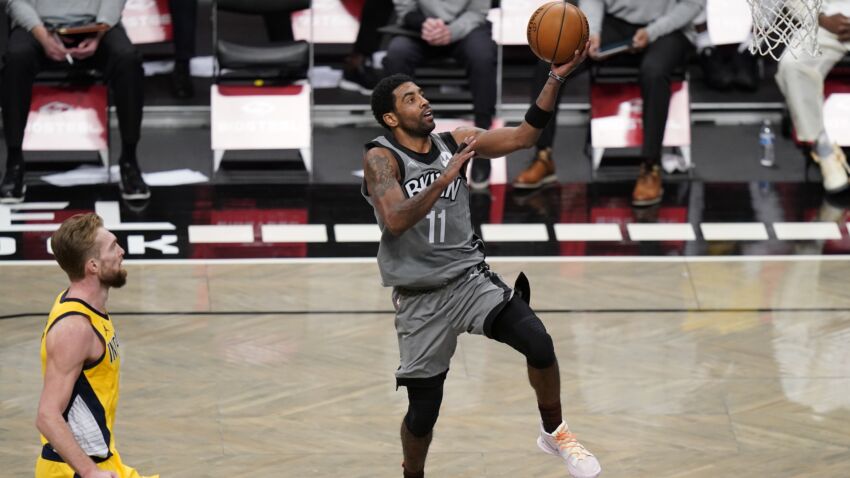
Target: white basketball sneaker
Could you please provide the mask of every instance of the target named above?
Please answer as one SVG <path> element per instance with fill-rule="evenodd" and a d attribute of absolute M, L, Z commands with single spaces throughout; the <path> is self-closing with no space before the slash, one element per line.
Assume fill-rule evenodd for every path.
<path fill-rule="evenodd" d="M 818 156 L 816 152 L 812 151 L 811 155 L 815 162 L 819 164 L 822 173 L 824 189 L 829 193 L 836 193 L 842 191 L 848 187 L 848 174 L 850 167 L 842 150 L 839 146 L 833 144 L 833 152 L 828 156 L 822 158 Z"/>
<path fill-rule="evenodd" d="M 542 426 L 537 442 L 540 449 L 549 454 L 560 456 L 565 461 L 569 474 L 575 478 L 596 478 L 601 472 L 601 467 L 596 457 L 577 441 L 575 435 L 570 432 L 567 424 L 564 420 L 559 427 L 551 434 L 547 433 Z"/>

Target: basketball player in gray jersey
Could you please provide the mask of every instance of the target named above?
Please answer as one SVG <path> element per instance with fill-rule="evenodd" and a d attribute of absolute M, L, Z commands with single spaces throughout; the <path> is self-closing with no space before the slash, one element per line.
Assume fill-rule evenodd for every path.
<path fill-rule="evenodd" d="M 552 115 L 557 94 L 566 76 L 585 58 L 578 52 L 570 63 L 552 66 L 549 79 L 519 126 L 494 129 L 459 128 L 451 133 L 431 134 L 435 126 L 431 106 L 414 80 L 402 74 L 385 78 L 374 88 L 370 104 L 376 120 L 390 132 L 365 144 L 363 194 L 374 209 L 382 233 L 377 260 L 384 286 L 391 286 L 401 362 L 396 374 L 397 385 L 406 386 L 410 405 L 401 426 L 404 478 L 424 477 L 425 460 L 441 404 L 444 383 L 459 334 L 465 332 L 482 335 L 514 347 L 526 357 L 529 380 L 536 393 L 541 422 L 538 446 L 544 451 L 563 459 L 571 476 L 583 478 L 595 477 L 602 471 L 597 459 L 577 441 L 562 418 L 559 371 L 552 341 L 541 321 L 528 306 L 529 290 L 518 282 L 516 292 L 486 265 L 482 241 L 473 233 L 467 182 L 460 172 L 474 155 L 491 159 L 533 145 Z"/>

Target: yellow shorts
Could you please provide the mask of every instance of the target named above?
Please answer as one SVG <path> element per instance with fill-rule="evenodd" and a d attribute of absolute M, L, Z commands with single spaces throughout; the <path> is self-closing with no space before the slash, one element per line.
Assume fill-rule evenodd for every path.
<path fill-rule="evenodd" d="M 72 478 L 76 476 L 74 471 L 70 466 L 65 463 L 52 461 L 39 457 L 36 464 L 35 471 L 35 478 Z M 119 478 L 159 478 L 159 475 L 143 476 L 139 474 L 136 470 L 123 464 L 119 455 L 116 452 L 112 457 L 96 465 L 101 469 L 116 472 Z"/>

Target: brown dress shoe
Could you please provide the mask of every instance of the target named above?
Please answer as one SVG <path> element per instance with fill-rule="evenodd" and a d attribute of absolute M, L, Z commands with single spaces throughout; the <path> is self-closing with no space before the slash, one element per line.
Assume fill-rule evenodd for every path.
<path fill-rule="evenodd" d="M 551 157 L 552 152 L 550 147 L 540 150 L 538 150 L 533 161 L 525 170 L 521 172 L 513 182 L 513 187 L 521 189 L 535 189 L 549 183 L 557 181 L 557 177 L 555 174 L 555 167 Z"/>
<path fill-rule="evenodd" d="M 647 206 L 659 203 L 663 195 L 663 191 L 660 170 L 658 165 L 651 166 L 641 165 L 640 173 L 635 185 L 632 196 L 632 206 Z"/>

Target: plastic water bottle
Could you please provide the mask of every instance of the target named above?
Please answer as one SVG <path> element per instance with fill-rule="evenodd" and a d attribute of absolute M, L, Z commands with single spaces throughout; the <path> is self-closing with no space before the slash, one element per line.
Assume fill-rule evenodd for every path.
<path fill-rule="evenodd" d="M 770 122 L 768 120 L 764 120 L 759 135 L 759 141 L 761 148 L 761 155 L 760 162 L 763 167 L 773 167 L 775 163 L 775 150 L 774 146 L 775 140 L 775 135 L 772 130 Z"/>

